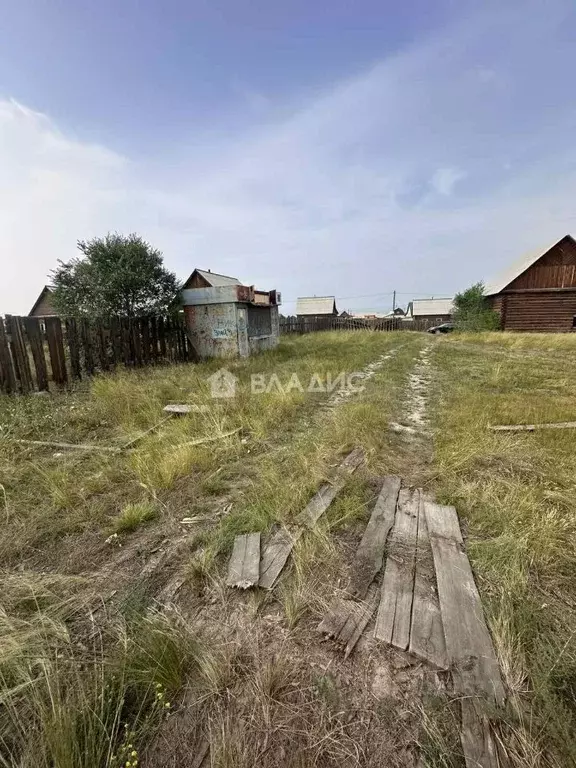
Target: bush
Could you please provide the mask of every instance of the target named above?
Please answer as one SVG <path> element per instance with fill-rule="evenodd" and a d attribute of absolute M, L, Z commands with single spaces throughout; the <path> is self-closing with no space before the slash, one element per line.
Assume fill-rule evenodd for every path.
<path fill-rule="evenodd" d="M 454 315 L 454 322 L 458 330 L 471 331 L 494 331 L 500 328 L 500 319 L 498 313 L 490 308 L 484 295 L 484 284 L 480 281 L 463 292 L 456 295 L 454 301 L 455 310 Z"/>

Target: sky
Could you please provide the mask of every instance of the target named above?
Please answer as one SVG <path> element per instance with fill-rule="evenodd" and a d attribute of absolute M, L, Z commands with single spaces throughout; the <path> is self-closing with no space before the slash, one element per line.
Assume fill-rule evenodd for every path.
<path fill-rule="evenodd" d="M 402 3 L 377 0 L 273 3 L 268 0 L 92 0 L 3 0 L 0 33 L 0 313 L 27 314 L 54 266 L 77 255 L 76 242 L 111 232 L 137 232 L 163 252 L 166 266 L 184 280 L 197 266 L 237 277 L 245 283 L 282 292 L 284 313 L 293 312 L 297 295 L 336 295 L 339 311 L 387 311 L 395 289 L 399 305 L 428 296 L 449 296 L 480 280 L 486 281 L 526 252 L 576 233 L 576 4 L 571 0 L 406 0 Z"/>

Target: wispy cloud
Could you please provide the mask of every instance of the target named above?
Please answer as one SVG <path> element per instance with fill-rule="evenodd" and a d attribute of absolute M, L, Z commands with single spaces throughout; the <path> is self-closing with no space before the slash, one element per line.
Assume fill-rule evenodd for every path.
<path fill-rule="evenodd" d="M 572 56 L 571 43 L 563 31 L 576 15 L 568 4 L 560 0 L 548 4 L 528 3 L 482 11 L 443 30 L 320 95 L 269 113 L 284 115 L 227 140 L 204 141 L 198 151 L 171 149 L 172 163 L 162 170 L 162 152 L 156 152 L 153 164 L 145 158 L 127 158 L 63 135 L 49 119 L 11 102 L 0 102 L 0 242 L 8 278 L 0 285 L 0 311 L 26 311 L 56 260 L 73 255 L 76 240 L 113 229 L 140 231 L 164 251 L 168 264 L 184 276 L 196 265 L 230 272 L 250 282 L 282 289 L 284 296 L 333 293 L 343 297 L 383 294 L 383 298 L 343 300 L 343 306 L 385 306 L 389 291 L 447 294 L 489 274 L 524 250 L 574 229 L 576 181 L 574 86 L 566 65 Z"/>

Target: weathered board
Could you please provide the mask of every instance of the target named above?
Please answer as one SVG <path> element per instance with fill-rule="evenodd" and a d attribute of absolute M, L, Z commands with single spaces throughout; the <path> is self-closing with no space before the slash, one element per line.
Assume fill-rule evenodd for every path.
<path fill-rule="evenodd" d="M 7 329 L 11 337 L 11 348 L 17 376 L 19 380 L 22 393 L 30 393 L 33 389 L 33 382 L 31 369 L 23 332 L 22 318 L 7 315 L 6 318 Z"/>
<path fill-rule="evenodd" d="M 496 743 L 492 735 L 490 722 L 482 704 L 477 698 L 464 696 L 460 699 L 461 709 L 461 726 L 460 735 L 466 768 L 504 768 L 504 764 L 499 759 Z"/>
<path fill-rule="evenodd" d="M 344 646 L 344 654 L 346 659 L 354 648 L 369 622 L 378 604 L 379 592 L 377 585 L 372 585 L 367 592 L 366 599 L 360 602 L 352 599 L 337 598 L 331 605 L 325 617 L 318 627 L 318 631 L 332 638 L 338 643 Z"/>
<path fill-rule="evenodd" d="M 529 424 L 505 425 L 491 426 L 490 429 L 496 432 L 510 432 L 527 431 L 531 432 L 543 429 L 572 429 L 576 428 L 576 421 L 570 422 L 559 422 L 549 423 Z"/>
<path fill-rule="evenodd" d="M 295 543 L 302 533 L 302 529 L 297 529 L 291 532 L 284 528 L 281 528 L 274 534 L 263 549 L 260 565 L 260 571 L 259 586 L 266 589 L 271 589 L 285 565 Z"/>
<path fill-rule="evenodd" d="M 4 393 L 9 394 L 16 392 L 17 387 L 15 374 L 12 357 L 10 351 L 7 333 L 4 324 L 4 320 L 0 316 L 0 388 Z"/>
<path fill-rule="evenodd" d="M 361 599 L 365 597 L 374 578 L 382 567 L 386 542 L 390 531 L 394 523 L 396 508 L 401 482 L 399 477 L 393 476 L 386 476 L 382 488 L 375 505 L 350 570 L 350 581 L 348 589 L 349 594 Z"/>
<path fill-rule="evenodd" d="M 481 602 L 468 558 L 465 552 L 456 511 L 453 507 L 438 505 L 426 500 L 423 505 L 433 554 L 444 633 L 446 644 L 447 660 L 453 672 L 455 685 L 461 694 L 474 696 L 481 694 L 497 705 L 504 702 L 504 691 L 498 663 L 484 616 Z"/>
<path fill-rule="evenodd" d="M 257 585 L 259 581 L 260 573 L 260 532 L 240 535 L 235 538 L 233 550 L 228 569 L 227 585 L 231 587 L 236 587 L 244 589 Z"/>
<path fill-rule="evenodd" d="M 420 490 L 400 489 L 395 520 L 389 545 L 384 576 L 381 589 L 381 598 L 376 621 L 375 638 L 386 642 L 402 650 L 407 650 L 409 643 L 414 581 L 414 577 L 420 498 Z"/>
<path fill-rule="evenodd" d="M 34 362 L 37 386 L 39 391 L 48 391 L 49 387 L 48 380 L 48 373 L 45 356 L 41 329 L 38 318 L 32 317 L 24 317 L 23 321 Z"/>
<path fill-rule="evenodd" d="M 339 466 L 332 482 L 324 484 L 308 503 L 305 508 L 296 519 L 296 524 L 310 527 L 314 526 L 320 517 L 328 508 L 340 490 L 344 487 L 348 475 L 355 471 L 363 460 L 364 456 L 362 449 L 356 448 L 349 454 L 346 457 Z"/>
<path fill-rule="evenodd" d="M 423 506 L 423 500 L 421 496 L 418 528 L 413 601 L 410 635 L 409 652 L 418 657 L 427 661 L 439 669 L 447 669 L 446 650 L 442 620 L 437 592 L 433 558 Z"/>

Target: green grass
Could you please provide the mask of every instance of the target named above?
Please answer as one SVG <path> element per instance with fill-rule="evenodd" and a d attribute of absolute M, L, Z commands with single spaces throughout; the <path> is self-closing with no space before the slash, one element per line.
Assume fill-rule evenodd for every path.
<path fill-rule="evenodd" d="M 113 532 L 119 534 L 133 532 L 141 525 L 154 519 L 158 513 L 157 506 L 152 502 L 149 500 L 126 504 L 113 523 Z"/>
<path fill-rule="evenodd" d="M 576 337 L 559 335 L 463 334 L 441 341 L 436 348 L 434 363 L 438 371 L 434 425 L 436 429 L 434 474 L 437 494 L 442 501 L 455 505 L 468 530 L 467 547 L 482 595 L 511 699 L 512 729 L 508 739 L 520 765 L 529 765 L 536 754 L 541 765 L 568 765 L 576 761 L 576 430 L 544 431 L 533 433 L 492 433 L 488 425 L 576 420 Z"/>

